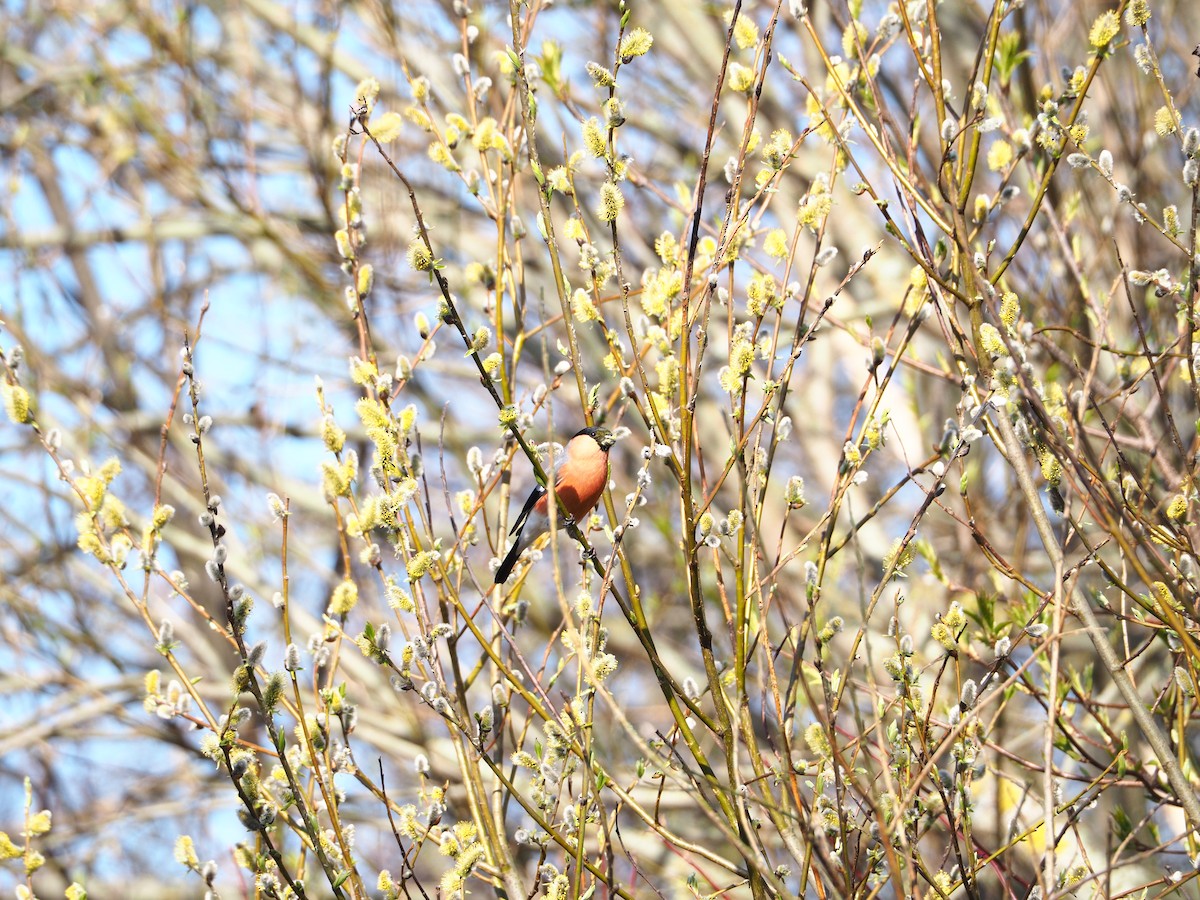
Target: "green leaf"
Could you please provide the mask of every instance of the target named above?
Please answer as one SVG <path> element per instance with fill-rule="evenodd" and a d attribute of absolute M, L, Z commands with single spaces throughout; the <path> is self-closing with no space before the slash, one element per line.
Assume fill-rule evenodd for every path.
<path fill-rule="evenodd" d="M 1114 809 L 1112 814 L 1114 834 L 1119 841 L 1123 841 L 1133 833 L 1133 824 L 1128 814 L 1123 807 L 1117 805 Z"/>
<path fill-rule="evenodd" d="M 1022 35 L 1018 32 L 1014 31 L 1002 35 L 997 43 L 995 55 L 995 63 L 999 79 L 1002 86 L 1007 87 L 1017 67 L 1032 55 L 1031 51 L 1021 49 Z"/>
<path fill-rule="evenodd" d="M 561 67 L 563 56 L 561 46 L 555 42 L 547 40 L 542 43 L 542 54 L 538 59 L 542 79 L 557 95 L 562 91 L 563 83 Z"/>

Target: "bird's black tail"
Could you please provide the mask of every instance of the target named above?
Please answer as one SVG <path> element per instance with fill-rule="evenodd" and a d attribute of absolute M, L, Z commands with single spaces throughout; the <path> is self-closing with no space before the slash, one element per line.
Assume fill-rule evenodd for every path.
<path fill-rule="evenodd" d="M 530 494 L 510 531 L 510 536 L 515 536 L 514 543 L 507 554 L 496 572 L 494 584 L 498 585 L 502 584 L 507 580 L 522 552 L 529 545 L 522 540 L 526 523 L 536 504 L 547 492 L 544 486 L 538 485 Z"/>
<path fill-rule="evenodd" d="M 501 564 L 496 571 L 494 585 L 500 585 L 506 582 L 522 552 L 525 549 L 519 537 L 513 544 Z"/>

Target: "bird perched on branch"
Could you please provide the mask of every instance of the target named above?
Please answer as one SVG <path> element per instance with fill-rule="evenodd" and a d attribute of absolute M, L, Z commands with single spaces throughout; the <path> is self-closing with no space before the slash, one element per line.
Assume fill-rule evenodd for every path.
<path fill-rule="evenodd" d="M 556 468 L 554 493 L 567 513 L 576 522 L 583 520 L 599 502 L 609 478 L 609 451 L 616 441 L 612 432 L 605 427 L 589 427 L 578 431 L 566 445 L 564 457 Z M 510 532 L 515 541 L 495 574 L 495 584 L 500 585 L 507 580 L 520 556 L 549 526 L 548 505 L 551 497 L 545 486 L 537 485 L 527 499 Z"/>

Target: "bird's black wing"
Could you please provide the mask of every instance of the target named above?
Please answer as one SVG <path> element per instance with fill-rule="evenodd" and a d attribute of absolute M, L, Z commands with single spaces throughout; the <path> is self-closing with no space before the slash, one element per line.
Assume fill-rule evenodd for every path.
<path fill-rule="evenodd" d="M 528 517 L 536 504 L 547 492 L 546 488 L 541 485 L 537 485 L 528 498 L 515 521 L 510 531 L 510 536 L 518 534 L 523 527 Z"/>
<path fill-rule="evenodd" d="M 547 492 L 544 486 L 538 485 L 532 491 L 515 521 L 509 535 L 515 538 L 509 550 L 495 574 L 495 584 L 499 585 L 505 583 L 527 543 L 522 540 L 523 530 L 537 503 Z M 531 539 L 537 535 L 531 535 Z"/>

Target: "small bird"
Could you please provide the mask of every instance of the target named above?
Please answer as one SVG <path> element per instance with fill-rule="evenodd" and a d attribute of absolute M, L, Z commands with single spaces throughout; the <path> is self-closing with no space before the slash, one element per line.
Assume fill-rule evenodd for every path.
<path fill-rule="evenodd" d="M 565 447 L 565 455 L 555 470 L 555 494 L 564 509 L 577 523 L 585 518 L 599 502 L 609 479 L 609 451 L 616 441 L 612 432 L 605 427 L 587 427 L 576 433 Z M 508 578 L 522 552 L 549 528 L 548 504 L 551 498 L 546 487 L 537 485 L 527 499 L 510 532 L 516 540 L 495 573 L 495 585 L 503 584 Z"/>

